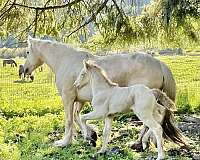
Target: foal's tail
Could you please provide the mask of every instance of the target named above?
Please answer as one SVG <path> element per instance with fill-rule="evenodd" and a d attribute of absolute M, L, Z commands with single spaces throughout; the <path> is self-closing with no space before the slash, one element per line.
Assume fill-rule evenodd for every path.
<path fill-rule="evenodd" d="M 164 137 L 165 137 L 180 145 L 187 146 L 184 140 L 184 136 L 181 133 L 180 129 L 178 129 L 175 125 L 175 119 L 173 115 L 173 112 L 175 108 L 175 105 L 173 101 L 163 92 L 157 89 L 152 89 L 152 92 L 156 98 L 159 102 L 161 104 L 165 107 L 165 113 L 162 124 L 163 132 Z"/>
<path fill-rule="evenodd" d="M 151 90 L 155 97 L 159 102 L 159 104 L 163 105 L 164 106 L 169 110 L 174 111 L 176 111 L 176 107 L 174 103 L 166 94 L 167 93 L 165 93 L 158 89 L 153 89 Z"/>

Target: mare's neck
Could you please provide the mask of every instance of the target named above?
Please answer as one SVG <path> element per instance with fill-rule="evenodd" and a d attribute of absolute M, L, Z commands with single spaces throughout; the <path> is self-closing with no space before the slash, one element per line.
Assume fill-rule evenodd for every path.
<path fill-rule="evenodd" d="M 41 59 L 51 68 L 54 73 L 57 73 L 60 68 L 61 67 L 65 67 L 67 63 L 68 64 L 71 65 L 71 62 L 74 57 L 76 57 L 77 62 L 78 62 L 81 52 L 79 52 L 74 49 L 67 46 L 63 44 L 55 44 L 47 43 L 43 42 L 43 43 L 37 45 L 42 45 L 38 48 L 40 48 Z"/>
<path fill-rule="evenodd" d="M 97 72 L 92 69 L 91 72 L 91 84 L 93 96 L 94 94 L 98 94 L 98 92 L 104 91 L 110 89 L 112 88 L 110 87 L 114 87 L 109 85 L 101 74 L 102 73 Z"/>

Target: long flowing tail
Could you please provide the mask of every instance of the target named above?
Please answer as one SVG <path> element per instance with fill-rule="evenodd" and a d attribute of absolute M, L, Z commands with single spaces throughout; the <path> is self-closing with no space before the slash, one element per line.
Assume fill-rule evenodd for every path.
<path fill-rule="evenodd" d="M 164 136 L 165 137 L 180 145 L 187 146 L 184 140 L 184 136 L 181 133 L 180 129 L 177 128 L 175 124 L 175 119 L 173 115 L 173 110 L 175 109 L 175 105 L 173 101 L 163 92 L 157 89 L 152 89 L 152 92 L 156 98 L 159 102 L 160 103 L 165 107 L 165 114 L 162 123 L 163 132 Z"/>
<path fill-rule="evenodd" d="M 160 61 L 162 71 L 163 73 L 163 86 L 162 88 L 163 90 L 171 100 L 175 101 L 176 95 L 176 83 L 171 71 L 167 65 L 165 63 L 161 62 Z"/>
<path fill-rule="evenodd" d="M 180 145 L 182 145 L 186 147 L 187 147 L 187 145 L 184 139 L 184 137 L 181 133 L 180 129 L 177 128 L 174 123 L 174 117 L 172 111 L 166 108 L 165 114 L 162 125 L 164 137 L 165 137 Z"/>

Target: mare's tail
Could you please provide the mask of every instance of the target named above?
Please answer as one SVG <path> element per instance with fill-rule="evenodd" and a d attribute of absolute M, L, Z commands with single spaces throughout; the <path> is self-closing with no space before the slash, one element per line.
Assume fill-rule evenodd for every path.
<path fill-rule="evenodd" d="M 174 123 L 174 117 L 172 111 L 167 108 L 166 109 L 165 114 L 162 125 L 164 137 L 165 137 L 171 140 L 177 144 L 182 145 L 186 147 L 187 147 L 187 145 L 184 139 L 184 137 L 181 132 L 180 129 L 177 128 Z"/>
<path fill-rule="evenodd" d="M 171 71 L 167 65 L 165 63 L 161 62 L 160 61 L 162 71 L 163 73 L 163 84 L 162 89 L 167 95 L 171 100 L 175 101 L 176 95 L 176 83 Z"/>

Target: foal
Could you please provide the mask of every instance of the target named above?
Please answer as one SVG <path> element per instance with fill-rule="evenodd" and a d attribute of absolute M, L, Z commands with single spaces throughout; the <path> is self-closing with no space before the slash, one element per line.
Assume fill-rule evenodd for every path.
<path fill-rule="evenodd" d="M 114 115 L 117 113 L 132 111 L 136 114 L 139 119 L 149 128 L 148 132 L 145 134 L 142 140 L 142 143 L 144 150 L 147 146 L 147 142 L 150 134 L 152 131 L 155 136 L 158 150 L 158 156 L 157 160 L 164 159 L 164 153 L 163 149 L 162 140 L 163 129 L 161 125 L 164 116 L 165 108 L 157 103 L 153 91 L 141 84 L 139 84 L 129 87 L 120 87 L 115 83 L 112 82 L 107 76 L 104 70 L 99 66 L 92 61 L 88 61 L 83 61 L 84 67 L 81 71 L 77 79 L 74 84 L 78 88 L 80 88 L 87 82 L 89 77 L 92 89 L 92 94 L 93 98 L 92 101 L 92 105 L 95 110 L 82 116 L 81 115 L 81 119 L 84 137 L 87 138 L 87 130 L 86 121 L 96 119 L 104 119 L 105 123 L 103 133 L 103 142 L 102 147 L 98 153 L 101 153 L 106 151 Z M 154 90 L 155 94 L 158 94 L 157 90 Z"/>

